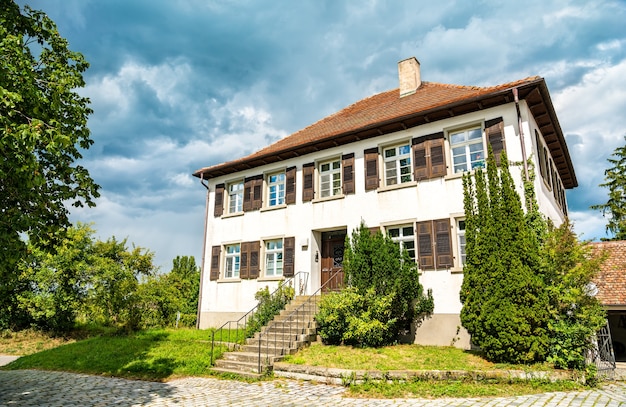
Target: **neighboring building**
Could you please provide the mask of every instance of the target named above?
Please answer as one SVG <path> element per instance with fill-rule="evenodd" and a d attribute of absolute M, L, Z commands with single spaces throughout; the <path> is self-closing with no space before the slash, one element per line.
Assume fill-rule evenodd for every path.
<path fill-rule="evenodd" d="M 596 242 L 592 243 L 595 253 L 606 253 L 607 257 L 594 281 L 598 289 L 597 297 L 607 310 L 608 321 L 616 359 L 618 361 L 626 361 L 626 241 L 616 241 Z"/>
<path fill-rule="evenodd" d="M 368 227 L 379 228 L 401 244 L 419 264 L 421 282 L 426 289 L 432 289 L 435 301 L 434 314 L 420 325 L 415 336 L 416 343 L 469 347 L 469 337 L 461 327 L 459 291 L 462 283 L 465 245 L 462 174 L 484 166 L 489 143 L 499 161 L 501 151 L 506 151 L 510 161 L 520 163 L 530 159 L 536 171 L 535 187 L 540 211 L 559 225 L 565 219 L 567 208 L 564 190 L 578 186 L 573 166 L 544 78 L 532 77 L 492 87 L 459 86 L 421 81 L 420 64 L 414 57 L 398 63 L 400 88 L 366 98 L 248 156 L 198 170 L 194 173 L 208 189 L 203 270 L 199 306 L 199 328 L 213 327 L 240 316 L 256 304 L 254 294 L 264 286 L 276 287 L 279 281 L 300 271 L 308 273 L 307 293 L 314 293 L 334 271 L 341 270 L 345 237 L 364 221 Z M 512 166 L 511 171 L 521 196 L 524 171 L 522 166 Z"/>

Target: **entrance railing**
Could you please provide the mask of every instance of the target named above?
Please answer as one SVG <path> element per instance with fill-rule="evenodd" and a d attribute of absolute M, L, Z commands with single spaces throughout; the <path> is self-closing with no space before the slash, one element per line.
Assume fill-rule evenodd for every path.
<path fill-rule="evenodd" d="M 244 343 L 248 336 L 246 335 L 249 322 L 255 313 L 258 311 L 260 303 L 237 320 L 228 321 L 212 332 L 211 343 L 211 351 L 210 362 L 212 367 L 214 361 L 215 339 L 219 332 L 221 334 L 219 343 L 226 345 L 228 351 L 232 350 Z M 308 277 L 309 273 L 300 271 L 292 277 L 282 281 L 278 288 L 271 293 L 270 297 L 277 296 L 280 289 L 286 286 L 294 288 L 294 294 L 303 295 L 306 291 L 308 283 Z"/>

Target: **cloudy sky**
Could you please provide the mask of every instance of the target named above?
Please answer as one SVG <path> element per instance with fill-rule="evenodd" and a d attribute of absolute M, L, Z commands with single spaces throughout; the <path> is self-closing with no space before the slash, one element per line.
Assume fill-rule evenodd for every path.
<path fill-rule="evenodd" d="M 382 91 L 397 88 L 397 61 L 414 56 L 422 63 L 422 80 L 452 84 L 490 86 L 535 75 L 545 77 L 575 166 L 579 187 L 566 193 L 576 232 L 585 239 L 604 238 L 606 221 L 588 206 L 608 201 L 606 189 L 600 188 L 610 153 L 623 144 L 626 133 L 626 1 L 616 1 L 448 1 L 230 0 L 17 0 L 49 14 L 74 51 L 82 52 L 91 65 L 85 76 L 87 87 L 80 92 L 90 98 L 94 111 L 89 124 L 95 145 L 84 153 L 84 163 L 102 188 L 96 209 L 73 210 L 73 221 L 93 222 L 99 238 L 128 238 L 129 243 L 151 250 L 163 271 L 168 271 L 175 255 L 194 255 L 199 264 L 202 253 L 205 189 L 190 173 L 199 168 L 240 157 L 296 131 L 360 99 Z"/>

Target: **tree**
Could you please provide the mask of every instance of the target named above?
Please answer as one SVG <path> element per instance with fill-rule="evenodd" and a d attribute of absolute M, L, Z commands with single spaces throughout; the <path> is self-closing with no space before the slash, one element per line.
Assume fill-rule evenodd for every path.
<path fill-rule="evenodd" d="M 526 363 L 545 359 L 549 345 L 548 328 L 549 319 L 548 298 L 542 276 L 538 271 L 540 267 L 539 243 L 536 233 L 525 216 L 509 170 L 506 154 L 502 155 L 502 166 L 499 170 L 490 151 L 487 162 L 487 174 L 480 170 L 464 177 L 464 201 L 466 220 L 466 261 L 460 298 L 463 305 L 461 312 L 461 321 L 472 337 L 472 342 L 480 347 L 489 360 L 500 362 Z"/>
<path fill-rule="evenodd" d="M 194 326 L 196 321 L 197 316 L 200 280 L 200 268 L 196 265 L 194 256 L 177 256 L 173 261 L 172 269 L 167 276 L 168 282 L 176 288 L 182 301 L 179 311 L 180 311 L 185 325 Z"/>
<path fill-rule="evenodd" d="M 594 205 L 590 208 L 601 210 L 605 218 L 608 214 L 608 222 L 606 226 L 606 231 L 613 233 L 613 238 L 608 240 L 626 240 L 626 143 L 625 145 L 617 148 L 607 161 L 613 166 L 605 171 L 605 182 L 599 186 L 609 188 L 609 200 L 604 204 Z M 626 141 L 626 134 L 623 139 Z"/>
<path fill-rule="evenodd" d="M 0 310 L 0 328 L 5 327 L 19 315 L 17 297 L 25 287 L 19 285 L 16 269 L 18 263 L 26 254 L 25 237 L 45 249 L 62 239 L 62 233 L 69 225 L 67 204 L 77 206 L 94 206 L 99 187 L 92 179 L 86 169 L 76 163 L 81 157 L 80 149 L 88 149 L 92 143 L 86 119 L 91 112 L 88 99 L 79 95 L 75 90 L 85 85 L 82 74 L 89 67 L 81 54 L 69 50 L 67 41 L 60 36 L 53 21 L 41 12 L 25 7 L 23 11 L 11 0 L 0 2 L 0 115 L 0 271 Z"/>
<path fill-rule="evenodd" d="M 369 346 L 380 346 L 389 344 L 398 339 L 401 334 L 407 331 L 419 315 L 433 312 L 433 301 L 431 292 L 425 293 L 420 282 L 416 263 L 389 236 L 385 236 L 379 231 L 373 235 L 363 222 L 359 228 L 354 230 L 351 237 L 346 239 L 343 267 L 348 287 L 341 292 L 324 296 L 316 319 L 320 325 L 319 331 L 322 338 L 326 343 L 341 343 Z"/>

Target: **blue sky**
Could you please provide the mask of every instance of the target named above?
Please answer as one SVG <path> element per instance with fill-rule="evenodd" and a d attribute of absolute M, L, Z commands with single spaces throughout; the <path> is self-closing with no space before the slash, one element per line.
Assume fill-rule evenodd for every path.
<path fill-rule="evenodd" d="M 397 87 L 397 62 L 414 55 L 421 62 L 422 80 L 463 85 L 490 86 L 539 74 L 546 79 L 574 164 L 580 187 L 566 192 L 575 231 L 585 239 L 604 238 L 606 219 L 588 206 L 607 201 L 607 190 L 600 188 L 610 154 L 625 141 L 626 123 L 626 1 L 561 1 L 529 0 L 522 2 L 482 1 L 429 1 L 217 0 L 17 0 L 49 14 L 74 51 L 81 52 L 92 65 L 85 75 L 87 86 L 79 92 L 90 98 L 94 112 L 89 123 L 95 145 L 84 153 L 84 164 L 102 188 L 96 208 L 73 210 L 72 221 L 93 222 L 99 238 L 114 236 L 155 252 L 156 263 L 168 272 L 176 255 L 193 255 L 200 264 L 204 223 L 205 189 L 191 174 L 196 169 L 243 156 L 296 131 L 360 99 Z"/>

